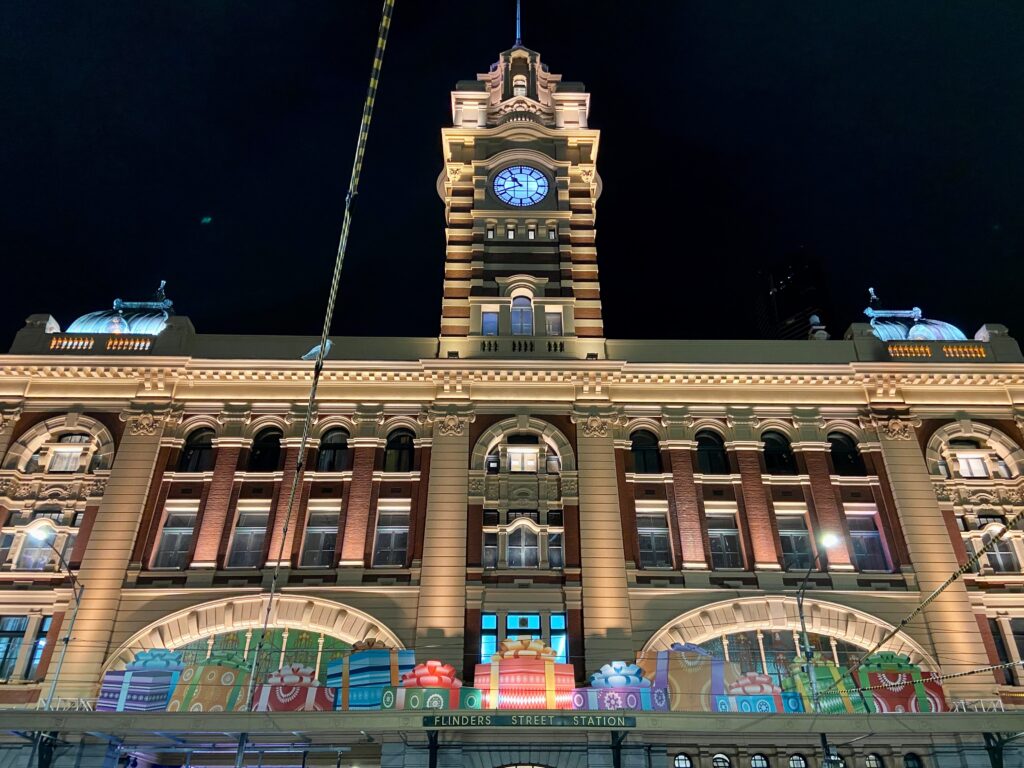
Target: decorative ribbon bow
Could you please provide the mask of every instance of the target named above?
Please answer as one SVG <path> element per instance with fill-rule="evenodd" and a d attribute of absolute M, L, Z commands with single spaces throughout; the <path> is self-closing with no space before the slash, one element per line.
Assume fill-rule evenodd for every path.
<path fill-rule="evenodd" d="M 199 663 L 204 666 L 222 666 L 245 670 L 251 666 L 237 652 L 231 651 L 213 651 L 208 658 Z"/>
<path fill-rule="evenodd" d="M 554 649 L 546 645 L 543 640 L 535 640 L 528 637 L 520 637 L 513 639 L 501 640 L 498 652 L 492 656 L 492 662 L 498 662 L 502 659 L 517 658 L 537 658 L 553 660 L 557 655 Z"/>
<path fill-rule="evenodd" d="M 674 643 L 670 646 L 669 650 L 673 652 L 694 653 L 704 656 L 710 656 L 710 653 L 700 646 L 688 642 L 686 643 Z"/>
<path fill-rule="evenodd" d="M 130 666 L 138 668 L 179 670 L 183 668 L 182 655 L 180 652 L 172 651 L 165 649 L 151 649 L 138 652 Z"/>
<path fill-rule="evenodd" d="M 383 649 L 390 649 L 382 640 L 376 638 L 358 641 L 352 645 L 352 651 L 359 651 Z"/>
<path fill-rule="evenodd" d="M 287 686 L 308 685 L 313 684 L 315 672 L 313 668 L 301 664 L 293 663 L 285 666 L 267 676 L 267 684 L 272 685 Z"/>
<path fill-rule="evenodd" d="M 635 664 L 629 664 L 623 661 L 612 661 L 611 663 L 603 665 L 599 671 L 591 675 L 591 686 L 599 688 L 628 687 L 649 687 L 652 683 L 643 676 L 643 671 Z"/>
<path fill-rule="evenodd" d="M 403 674 L 401 683 L 403 687 L 440 688 L 450 689 L 462 687 L 463 683 L 455 675 L 455 670 L 453 666 L 436 660 L 429 660 L 424 663 L 417 664 L 412 671 Z"/>
<path fill-rule="evenodd" d="M 769 675 L 754 672 L 745 674 L 728 685 L 727 694 L 732 695 L 771 695 L 780 694 L 781 690 Z"/>

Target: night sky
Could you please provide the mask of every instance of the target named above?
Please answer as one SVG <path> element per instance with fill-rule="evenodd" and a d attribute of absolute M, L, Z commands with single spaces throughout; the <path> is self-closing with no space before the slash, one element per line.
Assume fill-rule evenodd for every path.
<path fill-rule="evenodd" d="M 801 250 L 817 255 L 827 269 L 832 302 L 824 319 L 833 335 L 860 320 L 869 284 L 889 307 L 922 306 L 927 316 L 953 322 L 971 336 L 982 322 L 1002 322 L 1024 339 L 1024 3 L 981 0 L 874 2 L 619 2 L 524 0 L 523 39 L 556 72 L 585 83 L 592 94 L 591 126 L 602 130 L 598 167 L 605 183 L 596 223 L 607 336 L 620 338 L 755 338 L 752 296 L 758 264 Z M 201 332 L 318 335 L 380 11 L 377 0 L 132 0 L 74 1 L 8 0 L 0 13 L 0 245 L 4 301 L 0 308 L 0 348 L 5 349 L 27 315 L 48 311 L 65 327 L 80 313 L 108 307 L 114 298 L 145 299 L 166 278 L 168 294 Z M 457 80 L 474 78 L 515 41 L 513 0 L 397 0 L 333 332 L 342 335 L 437 335 L 444 252 L 443 205 L 434 189 L 441 166 L 440 128 L 450 122 L 450 92 Z"/>

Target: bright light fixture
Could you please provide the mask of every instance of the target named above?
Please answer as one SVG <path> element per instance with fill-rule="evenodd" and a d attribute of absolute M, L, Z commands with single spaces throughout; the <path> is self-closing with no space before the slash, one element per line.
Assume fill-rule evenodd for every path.
<path fill-rule="evenodd" d="M 836 546 L 840 543 L 840 539 L 838 535 L 834 533 L 826 533 L 821 536 L 820 543 L 826 548 L 831 548 Z"/>
<path fill-rule="evenodd" d="M 49 529 L 45 527 L 38 527 L 29 531 L 29 536 L 37 542 L 43 542 L 49 539 L 51 534 Z"/>

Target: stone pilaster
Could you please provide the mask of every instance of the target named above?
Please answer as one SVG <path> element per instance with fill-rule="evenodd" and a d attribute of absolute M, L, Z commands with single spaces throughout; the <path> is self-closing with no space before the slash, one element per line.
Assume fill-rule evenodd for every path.
<path fill-rule="evenodd" d="M 424 532 L 417 625 L 417 648 L 422 658 L 457 659 L 463 655 L 466 609 L 466 549 L 469 457 L 469 425 L 475 416 L 466 407 L 442 406 L 427 414 L 433 429 Z"/>
<path fill-rule="evenodd" d="M 249 409 L 226 409 L 218 418 L 222 426 L 221 432 L 214 441 L 215 455 L 213 474 L 203 508 L 190 569 L 216 569 L 220 562 L 220 545 L 224 531 L 229 522 L 232 511 L 231 504 L 240 455 L 243 447 L 249 443 L 242 435 L 251 417 Z"/>
<path fill-rule="evenodd" d="M 628 658 L 633 651 L 631 630 L 632 626 L 615 469 L 614 427 L 621 418 L 613 411 L 588 407 L 577 410 L 572 417 L 577 426 L 577 462 L 579 481 L 580 542 L 582 574 L 582 601 L 587 669 L 597 669 L 609 659 Z"/>
<path fill-rule="evenodd" d="M 666 409 L 662 422 L 668 434 L 668 439 L 662 442 L 662 446 L 671 463 L 673 501 L 679 540 L 677 544 L 682 569 L 708 569 L 708 555 L 705 545 L 704 528 L 697 486 L 694 481 L 694 468 L 693 453 L 697 446 L 694 440 L 693 418 L 685 414 L 678 414 Z"/>
<path fill-rule="evenodd" d="M 917 422 L 905 414 L 887 414 L 876 417 L 884 463 L 911 560 L 923 598 L 944 582 L 959 565 L 933 487 L 915 429 Z M 944 590 L 908 628 L 914 635 L 930 637 L 935 656 L 944 674 L 963 672 L 990 664 L 963 580 L 958 580 Z M 945 690 L 952 699 L 990 697 L 996 684 L 991 671 L 944 681 Z"/>
<path fill-rule="evenodd" d="M 734 431 L 735 439 L 726 445 L 735 451 L 738 470 L 741 480 L 744 521 L 748 528 L 752 549 L 749 566 L 753 570 L 780 571 L 781 566 L 775 542 L 776 536 L 770 501 L 762 477 L 760 454 L 764 447 L 754 431 L 759 423 L 758 418 L 748 413 L 730 414 L 729 422 Z"/>
<path fill-rule="evenodd" d="M 15 426 L 22 413 L 22 408 L 20 404 L 6 402 L 0 404 L 0 461 L 4 458 L 10 445 Z"/>
<path fill-rule="evenodd" d="M 103 663 L 111 650 L 109 643 L 113 624 L 111 619 L 117 612 L 122 587 L 155 466 L 165 422 L 173 416 L 166 410 L 156 410 L 145 406 L 122 413 L 126 428 L 118 446 L 107 485 L 91 535 L 92 546 L 85 551 L 77 578 L 85 588 L 57 689 L 57 696 L 89 696 L 95 693 Z M 50 671 L 51 676 L 57 667 L 54 663 Z"/>

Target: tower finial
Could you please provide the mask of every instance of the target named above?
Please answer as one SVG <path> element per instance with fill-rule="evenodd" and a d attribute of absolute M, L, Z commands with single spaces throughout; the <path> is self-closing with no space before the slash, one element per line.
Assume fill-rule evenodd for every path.
<path fill-rule="evenodd" d="M 521 46 L 521 0 L 516 0 L 516 31 L 515 46 Z"/>

